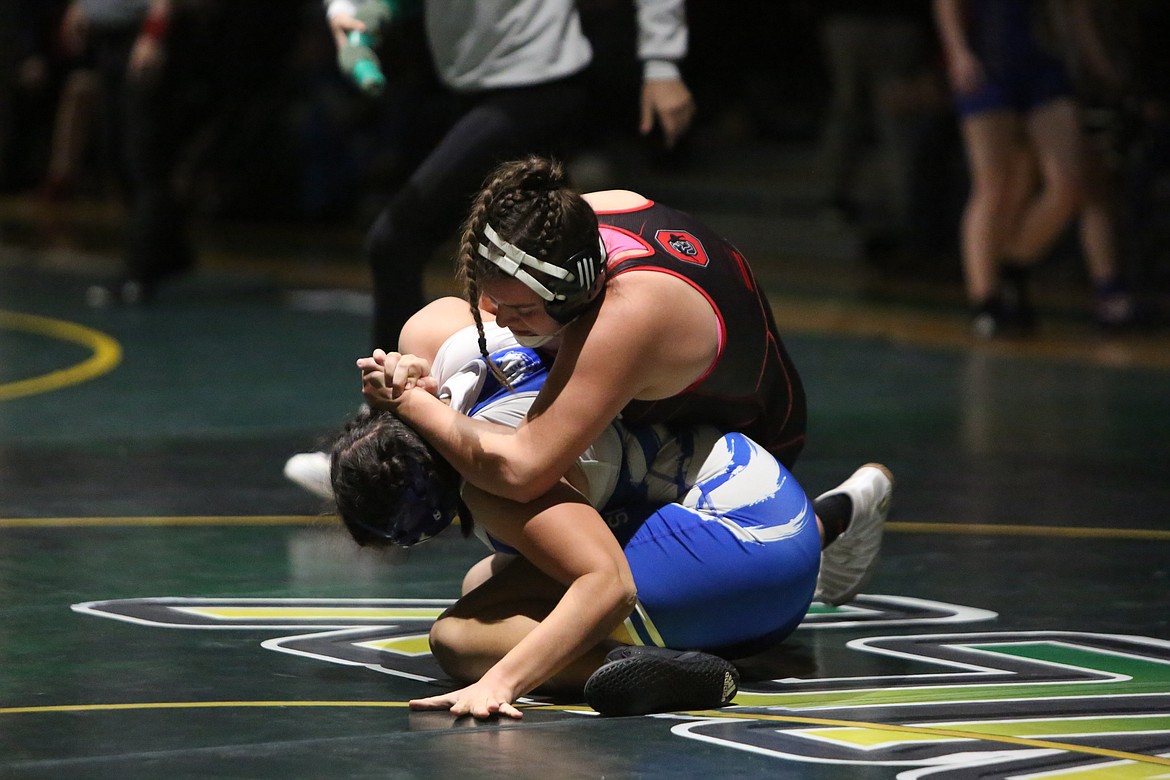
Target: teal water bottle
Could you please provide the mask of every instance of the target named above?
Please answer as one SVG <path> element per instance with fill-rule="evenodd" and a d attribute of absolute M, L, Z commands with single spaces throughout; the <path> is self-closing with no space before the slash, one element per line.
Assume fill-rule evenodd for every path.
<path fill-rule="evenodd" d="M 352 31 L 348 33 L 345 43 L 338 51 L 338 62 L 341 69 L 363 92 L 372 95 L 380 94 L 385 86 L 385 77 L 375 50 L 379 43 L 383 26 L 389 22 L 392 14 L 390 3 L 385 0 L 360 0 L 356 5 L 355 18 L 363 23 L 366 28 L 364 32 Z"/>

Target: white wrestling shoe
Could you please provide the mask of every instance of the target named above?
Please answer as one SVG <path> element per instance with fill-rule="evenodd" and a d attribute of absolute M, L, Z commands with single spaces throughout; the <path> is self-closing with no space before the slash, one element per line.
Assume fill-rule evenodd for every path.
<path fill-rule="evenodd" d="M 852 509 L 850 524 L 846 530 L 823 550 L 814 599 L 822 603 L 835 606 L 851 601 L 870 580 L 876 571 L 879 560 L 884 523 L 889 511 L 894 480 L 890 471 L 882 464 L 870 463 L 861 467 L 839 486 L 819 496 L 818 500 L 835 494 L 844 493 L 851 499 Z"/>
<path fill-rule="evenodd" d="M 283 473 L 288 479 L 315 495 L 329 501 L 334 499 L 331 485 L 330 462 L 330 457 L 328 453 L 318 451 L 293 455 L 285 464 Z"/>

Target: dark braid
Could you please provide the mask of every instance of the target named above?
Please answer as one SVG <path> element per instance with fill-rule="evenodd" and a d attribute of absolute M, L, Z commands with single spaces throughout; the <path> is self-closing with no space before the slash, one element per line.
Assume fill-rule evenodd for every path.
<path fill-rule="evenodd" d="M 534 155 L 500 165 L 488 177 L 483 188 L 474 201 L 463 227 L 457 259 L 457 275 L 463 286 L 479 335 L 479 348 L 486 359 L 486 339 L 478 306 L 482 279 L 502 277 L 502 271 L 478 255 L 477 247 L 483 240 L 484 227 L 490 223 L 501 237 L 542 260 L 553 262 L 562 261 L 571 255 L 565 248 L 575 249 L 597 239 L 596 215 L 581 196 L 568 187 L 564 166 L 559 161 Z M 501 378 L 494 364 L 488 359 L 489 367 Z"/>
<path fill-rule="evenodd" d="M 479 237 L 487 220 L 488 207 L 494 197 L 494 193 L 502 184 L 502 172 L 498 171 L 488 181 L 481 192 L 476 198 L 461 233 L 459 249 L 456 261 L 456 275 L 463 285 L 465 297 L 469 304 L 473 320 L 476 326 L 480 351 L 495 375 L 500 373 L 494 363 L 488 358 L 486 337 L 479 305 L 480 292 L 477 271 L 478 259 L 477 248 Z"/>

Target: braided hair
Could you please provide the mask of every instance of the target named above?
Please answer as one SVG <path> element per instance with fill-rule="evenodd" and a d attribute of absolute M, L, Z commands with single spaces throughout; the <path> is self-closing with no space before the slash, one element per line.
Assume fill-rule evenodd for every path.
<path fill-rule="evenodd" d="M 484 229 L 490 224 L 500 237 L 538 259 L 561 266 L 582 247 L 597 246 L 599 234 L 596 214 L 586 201 L 568 185 L 564 166 L 557 160 L 534 155 L 502 164 L 489 175 L 482 190 L 475 199 L 462 231 L 457 258 L 457 275 L 462 283 L 479 336 L 480 351 L 494 372 L 499 373 L 487 354 L 486 338 L 478 304 L 483 280 L 506 277 L 506 273 L 478 253 L 477 248 L 484 240 Z"/>

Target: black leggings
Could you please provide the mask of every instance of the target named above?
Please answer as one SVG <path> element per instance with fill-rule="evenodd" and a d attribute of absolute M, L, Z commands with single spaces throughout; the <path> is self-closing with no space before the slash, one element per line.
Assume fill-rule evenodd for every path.
<path fill-rule="evenodd" d="M 406 320 L 424 304 L 423 275 L 426 264 L 445 240 L 452 237 L 494 165 L 530 153 L 566 155 L 571 149 L 585 109 L 586 87 L 581 75 L 536 86 L 494 90 L 467 97 L 458 118 L 375 221 L 367 237 L 366 249 L 372 272 L 374 295 L 374 320 L 372 328 L 372 346 L 389 350 L 396 349 L 399 333 Z"/>

